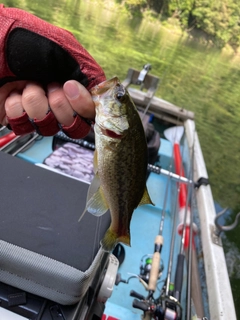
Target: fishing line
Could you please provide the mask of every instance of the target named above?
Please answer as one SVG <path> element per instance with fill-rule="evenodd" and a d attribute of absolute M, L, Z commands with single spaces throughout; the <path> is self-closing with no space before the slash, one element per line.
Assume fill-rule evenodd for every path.
<path fill-rule="evenodd" d="M 94 259 L 95 255 L 95 249 L 96 245 L 97 247 L 100 242 L 100 232 L 101 228 L 102 216 L 98 217 L 97 218 L 96 226 L 95 230 L 94 239 L 92 251 L 92 260 Z"/>
<path fill-rule="evenodd" d="M 160 221 L 159 232 L 155 239 L 155 246 L 150 273 L 149 280 L 148 290 L 149 292 L 149 296 L 148 298 L 152 297 L 156 289 L 158 276 L 159 276 L 159 268 L 161 257 L 160 255 L 162 250 L 163 242 L 163 235 L 162 237 L 164 224 L 166 210 L 166 206 L 168 195 L 169 186 L 171 178 L 169 174 L 167 181 L 166 192 L 165 190 L 164 200 L 161 219 Z"/>
<path fill-rule="evenodd" d="M 14 142 L 16 142 L 22 138 L 22 136 L 17 136 L 14 138 L 3 146 L 3 147 L 0 148 L 0 151 L 2 151 L 12 144 Z"/>
<path fill-rule="evenodd" d="M 188 186 L 186 189 L 186 200 L 184 216 L 182 231 L 181 238 L 180 253 L 178 254 L 177 267 L 175 275 L 174 288 L 174 296 L 179 302 L 181 299 L 181 294 L 183 279 L 183 272 L 185 255 L 184 246 L 185 246 L 186 234 L 187 218 L 188 210 L 190 199 L 190 194 Z M 191 162 L 189 170 L 191 170 L 192 164 Z M 182 162 L 182 168 L 183 166 L 183 160 Z"/>
<path fill-rule="evenodd" d="M 172 153 L 170 162 L 169 167 L 169 172 L 167 180 L 166 191 L 165 191 L 163 207 L 162 212 L 161 221 L 160 219 L 159 233 L 155 240 L 155 251 L 153 255 L 152 266 L 150 271 L 149 284 L 149 289 L 148 287 L 149 293 L 149 298 L 152 297 L 156 289 L 156 286 L 158 277 L 158 273 L 160 261 L 160 255 L 162 250 L 163 242 L 163 235 L 162 237 L 163 231 L 166 212 L 166 207 L 168 195 L 169 185 L 170 185 L 171 177 L 170 173 L 172 169 L 174 160 L 173 159 L 174 152 L 174 148 L 172 148 Z M 176 130 L 175 132 L 175 136 L 177 134 Z M 170 261 L 170 255 L 169 257 L 169 263 Z M 173 244 L 171 244 L 172 248 Z"/>
<path fill-rule="evenodd" d="M 93 261 L 95 254 L 95 246 L 97 242 L 97 234 L 99 231 L 99 219 L 97 218 L 96 226 L 95 229 L 94 240 L 92 250 L 92 258 L 91 258 Z"/>
<path fill-rule="evenodd" d="M 171 278 L 173 261 L 174 246 L 175 242 L 176 234 L 177 214 L 179 206 L 179 204 L 177 200 L 176 199 L 173 211 L 174 213 L 173 221 L 172 232 L 170 248 L 169 260 L 168 267 L 167 276 L 165 286 L 165 293 L 168 297 L 169 293 L 169 290 Z M 174 163 L 174 145 L 172 146 L 171 157 L 171 161 L 169 167 L 169 171 L 170 173 Z M 178 199 L 180 190 L 179 185 L 178 183 L 177 193 L 176 197 L 174 194 L 174 198 L 177 199 Z M 174 137 L 174 141 L 176 140 L 177 132 L 175 129 Z M 179 116 L 177 120 L 178 122 L 179 118 Z M 181 170 L 182 172 L 182 167 Z M 179 178 L 180 180 L 180 175 Z"/>
<path fill-rule="evenodd" d="M 156 92 L 154 92 L 147 105 L 146 108 L 145 108 L 143 113 L 141 117 L 141 121 L 143 121 L 150 107 L 152 101 L 154 97 L 154 93 Z M 157 91 L 158 86 L 156 89 Z"/>
<path fill-rule="evenodd" d="M 201 293 L 199 277 L 196 254 L 194 246 L 194 227 L 196 232 L 193 221 L 193 211 L 191 205 L 193 201 L 194 193 L 194 187 L 192 183 L 188 183 L 185 190 L 186 194 L 185 196 L 186 198 L 184 218 L 181 239 L 181 245 L 180 254 L 178 255 L 179 263 L 179 274 L 177 270 L 175 279 L 176 286 L 175 290 L 174 295 L 180 301 L 182 287 L 183 273 L 184 257 L 187 258 L 187 275 L 186 298 L 186 309 L 188 313 L 187 320 L 190 320 L 191 316 L 191 305 L 192 299 L 196 304 L 198 316 L 202 318 L 204 313 Z M 192 135 L 193 139 L 192 141 L 192 145 L 190 148 L 190 165 L 188 175 L 187 174 L 188 179 L 193 179 L 194 165 L 194 157 L 195 135 L 195 126 Z M 192 296 L 193 283 L 195 287 L 196 285 L 193 297 Z M 192 277 L 194 271 L 194 279 Z"/>
<path fill-rule="evenodd" d="M 180 252 L 177 258 L 177 266 L 175 274 L 174 287 L 174 296 L 179 302 L 181 298 L 182 285 L 183 281 L 184 262 L 185 254 L 184 250 L 187 243 L 186 239 L 190 240 L 186 231 L 190 232 L 189 231 L 189 206 L 190 198 L 189 200 L 190 193 L 190 189 L 184 184 L 177 180 L 178 190 L 178 200 L 180 209 L 179 212 L 180 223 L 178 229 L 181 236 Z M 175 167 L 176 172 L 179 176 L 180 181 L 180 177 L 185 175 L 184 173 L 183 156 L 181 156 L 181 152 L 185 154 L 184 147 L 185 149 L 186 140 L 184 140 L 185 143 L 180 150 L 180 142 L 182 138 L 184 131 L 184 126 L 177 126 L 172 128 L 167 129 L 164 133 L 168 140 L 170 140 L 173 144 L 174 157 Z M 169 279 L 172 268 L 171 264 L 172 260 L 174 239 L 175 235 L 173 230 L 172 238 L 168 274 L 166 291 L 169 292 Z M 175 210 L 175 218 L 174 222 L 176 222 L 177 216 L 176 218 L 177 210 Z M 192 163 L 190 163 L 190 171 L 191 173 Z M 187 180 L 188 184 L 189 185 L 188 178 Z M 190 174 L 187 175 L 190 176 Z"/>
<path fill-rule="evenodd" d="M 13 151 L 12 156 L 16 156 L 19 153 L 25 150 L 26 146 L 27 147 L 38 138 L 40 137 L 40 135 L 36 133 L 34 133 L 32 138 L 29 140 L 22 146 L 14 152 Z"/>
<path fill-rule="evenodd" d="M 188 264 L 187 271 L 188 269 L 187 286 L 187 320 L 190 320 L 191 318 L 191 302 L 192 298 L 191 295 L 192 277 L 192 261 L 193 239 L 193 212 L 191 209 L 190 214 L 190 235 L 189 239 L 188 258 Z M 193 197 L 192 195 L 191 197 Z"/>
<path fill-rule="evenodd" d="M 151 97 L 145 109 L 144 110 L 142 117 L 141 115 L 141 120 L 143 121 L 150 107 L 152 101 L 155 96 L 155 94 L 157 91 L 160 85 L 160 83 L 162 83 L 168 70 L 169 70 L 170 64 L 168 64 L 165 71 L 163 73 L 161 77 L 161 79 L 159 79 L 159 82 L 154 92 L 153 92 Z M 141 86 L 140 88 L 141 92 L 143 88 Z M 178 120 L 181 118 L 178 116 L 177 120 Z"/>
<path fill-rule="evenodd" d="M 169 293 L 169 290 L 171 278 L 173 262 L 173 257 L 175 240 L 176 236 L 177 217 L 177 214 L 179 210 L 179 206 L 178 201 L 175 202 L 174 215 L 174 219 L 172 232 L 170 249 L 169 260 L 167 276 L 166 283 L 165 293 L 168 297 Z M 178 198 L 180 190 L 179 186 L 177 189 L 177 195 L 176 197 Z"/>
<path fill-rule="evenodd" d="M 191 316 L 191 294 L 192 272 L 192 260 L 193 238 L 193 212 L 194 211 L 190 210 L 189 222 L 190 228 L 189 242 L 188 251 L 187 275 L 187 289 L 186 287 L 187 293 L 186 305 L 187 313 L 187 320 L 190 320 Z M 184 247 L 186 228 L 187 212 L 190 201 L 192 205 L 193 193 L 193 185 L 191 185 L 187 184 L 187 199 L 185 211 L 184 224 L 182 238 L 182 242 L 181 253 L 183 253 Z M 194 127 L 193 138 L 193 144 L 191 148 L 191 158 L 189 172 L 189 176 L 188 174 L 189 179 L 193 179 L 194 161 L 194 156 L 195 134 L 195 129 Z"/>

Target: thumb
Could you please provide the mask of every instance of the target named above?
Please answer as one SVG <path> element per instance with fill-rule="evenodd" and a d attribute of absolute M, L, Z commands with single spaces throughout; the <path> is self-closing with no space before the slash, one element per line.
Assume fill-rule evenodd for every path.
<path fill-rule="evenodd" d="M 95 117 L 95 106 L 90 93 L 89 92 L 85 87 L 78 82 L 74 80 L 70 80 L 64 83 L 63 90 L 68 100 L 74 111 L 75 111 L 81 116 L 88 119 L 94 119 Z"/>

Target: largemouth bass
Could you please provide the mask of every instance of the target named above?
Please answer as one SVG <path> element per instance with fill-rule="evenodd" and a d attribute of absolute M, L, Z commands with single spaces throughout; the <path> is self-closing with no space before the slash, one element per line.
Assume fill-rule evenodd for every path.
<path fill-rule="evenodd" d="M 96 86 L 91 91 L 92 96 L 96 107 L 96 114 L 94 130 L 95 132 L 95 144 L 96 148 L 94 156 L 94 160 L 95 176 L 89 188 L 85 210 L 97 216 L 104 214 L 110 208 L 111 222 L 110 226 L 101 242 L 103 249 L 110 252 L 118 242 L 122 242 L 130 246 L 130 223 L 133 212 L 140 204 L 152 203 L 146 188 L 147 160 L 147 146 L 143 126 L 137 110 L 126 89 L 120 83 L 117 76 Z"/>

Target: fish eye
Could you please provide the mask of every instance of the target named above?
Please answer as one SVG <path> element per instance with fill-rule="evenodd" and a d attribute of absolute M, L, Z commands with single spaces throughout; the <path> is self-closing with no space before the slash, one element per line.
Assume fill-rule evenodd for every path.
<path fill-rule="evenodd" d="M 123 101 L 123 100 L 125 96 L 125 89 L 123 88 L 119 88 L 119 89 L 115 96 L 117 100 L 121 101 L 119 102 Z"/>

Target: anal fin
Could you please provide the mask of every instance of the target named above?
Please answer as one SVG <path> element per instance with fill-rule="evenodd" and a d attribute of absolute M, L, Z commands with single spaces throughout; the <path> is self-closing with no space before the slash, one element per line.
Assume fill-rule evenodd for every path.
<path fill-rule="evenodd" d="M 147 189 L 147 187 L 145 187 L 144 193 L 141 200 L 139 204 L 139 206 L 141 205 L 150 204 L 154 205 L 154 204 L 151 199 Z"/>
<path fill-rule="evenodd" d="M 80 217 L 79 221 L 82 219 L 86 211 L 96 216 L 100 216 L 104 214 L 109 208 L 108 204 L 106 200 L 102 189 L 101 188 L 99 178 L 97 172 L 96 174 L 90 186 L 89 186 L 86 203 L 86 206 L 84 211 Z"/>
<path fill-rule="evenodd" d="M 130 246 L 130 237 L 129 233 L 124 235 L 119 235 L 111 229 L 111 226 L 106 232 L 102 240 L 101 241 L 101 245 L 104 251 L 111 252 L 119 242 L 123 243 L 129 246 Z"/>

